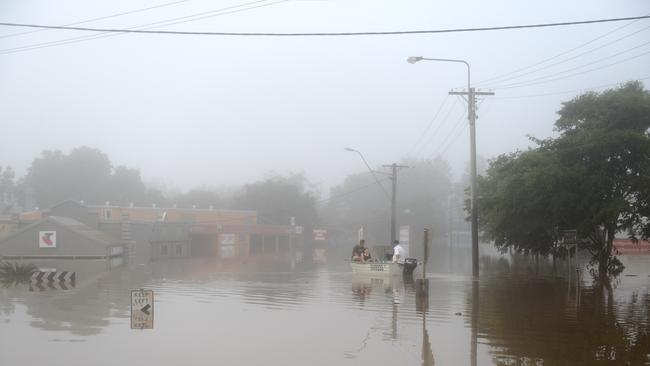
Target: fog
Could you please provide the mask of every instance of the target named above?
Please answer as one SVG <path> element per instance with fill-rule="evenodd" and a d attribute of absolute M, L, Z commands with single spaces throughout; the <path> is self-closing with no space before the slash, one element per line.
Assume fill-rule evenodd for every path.
<path fill-rule="evenodd" d="M 477 126 L 477 154 L 487 158 L 529 146 L 527 135 L 549 137 L 561 103 L 583 91 L 650 76 L 649 54 L 574 77 L 570 75 L 614 63 L 647 51 L 647 46 L 614 56 L 648 40 L 647 20 L 519 30 L 420 35 L 336 37 L 234 37 L 134 34 L 105 36 L 73 31 L 0 27 L 0 119 L 2 123 L 0 166 L 12 166 L 20 177 L 42 150 L 60 150 L 66 153 L 79 146 L 94 147 L 106 153 L 114 164 L 139 169 L 145 183 L 187 191 L 198 186 L 234 186 L 262 179 L 270 170 L 283 174 L 302 172 L 324 197 L 349 174 L 366 171 L 360 158 L 342 149 L 349 146 L 361 151 L 374 169 L 405 158 L 430 159 L 439 155 L 450 163 L 454 180 L 460 179 L 470 153 L 464 101 L 446 94 L 465 85 L 467 72 L 461 64 L 422 62 L 411 66 L 405 59 L 412 56 L 466 59 L 472 66 L 472 83 L 481 88 L 494 86 L 495 95 L 480 102 Z M 480 2 L 309 1 L 259 2 L 238 8 L 239 2 L 184 1 L 172 4 L 153 1 L 71 2 L 25 1 L 0 3 L 1 21 L 51 25 L 62 25 L 157 6 L 153 9 L 80 24 L 89 27 L 126 28 L 232 7 L 229 14 L 213 13 L 182 19 L 191 21 L 155 29 L 199 31 L 261 32 L 346 32 L 459 28 L 540 23 L 643 15 L 650 11 L 647 1 L 592 1 L 523 3 L 514 1 Z M 550 62 L 557 62 L 612 42 L 606 46 L 554 66 L 513 79 L 481 84 L 481 80 L 509 73 L 590 42 L 595 41 Z M 497 88 L 551 75 L 569 78 L 517 88 Z"/>

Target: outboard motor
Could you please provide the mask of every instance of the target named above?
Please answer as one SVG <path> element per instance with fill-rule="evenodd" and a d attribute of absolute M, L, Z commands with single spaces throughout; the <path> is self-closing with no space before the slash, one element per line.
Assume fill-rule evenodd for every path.
<path fill-rule="evenodd" d="M 406 276 L 412 276 L 413 272 L 417 266 L 417 260 L 414 258 L 406 258 L 403 265 L 403 275 Z"/>

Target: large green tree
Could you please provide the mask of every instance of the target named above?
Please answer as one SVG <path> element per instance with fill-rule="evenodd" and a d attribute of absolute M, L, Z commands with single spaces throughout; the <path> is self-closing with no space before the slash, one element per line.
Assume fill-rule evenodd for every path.
<path fill-rule="evenodd" d="M 580 247 L 590 252 L 600 274 L 621 272 L 622 266 L 612 251 L 615 235 L 622 232 L 634 239 L 647 238 L 650 233 L 648 216 L 650 200 L 650 93 L 638 82 L 630 82 L 618 88 L 599 93 L 590 92 L 564 103 L 555 126 L 560 136 L 543 140 L 532 139 L 538 146 L 526 151 L 503 155 L 492 161 L 485 176 L 480 178 L 478 200 L 479 220 L 485 236 L 494 241 L 497 247 L 504 249 L 510 247 L 520 251 L 545 254 L 558 252 L 563 230 L 576 229 Z"/>

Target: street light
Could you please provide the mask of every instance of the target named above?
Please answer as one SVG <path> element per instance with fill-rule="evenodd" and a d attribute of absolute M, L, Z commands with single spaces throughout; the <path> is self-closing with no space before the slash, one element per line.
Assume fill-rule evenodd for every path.
<path fill-rule="evenodd" d="M 414 64 L 420 61 L 426 61 L 447 62 L 462 63 L 466 65 L 467 69 L 467 92 L 450 92 L 450 94 L 463 95 L 468 95 L 468 119 L 470 127 L 470 153 L 471 165 L 470 169 L 471 179 L 471 225 L 472 247 L 472 273 L 474 277 L 478 277 L 479 273 L 478 254 L 478 214 L 476 202 L 476 197 L 477 187 L 476 183 L 477 179 L 476 154 L 475 119 L 476 119 L 475 108 L 475 90 L 471 88 L 470 73 L 470 66 L 467 61 L 458 59 L 428 58 L 417 56 L 412 56 L 407 59 L 407 62 Z M 483 93 L 486 94 L 494 94 L 492 93 Z"/>
<path fill-rule="evenodd" d="M 354 152 L 358 154 L 372 175 L 376 182 L 380 187 L 388 199 L 390 199 L 390 197 L 387 192 L 383 186 L 380 182 L 376 175 L 376 173 L 370 166 L 366 160 L 361 152 L 355 149 L 349 147 L 345 147 L 344 150 L 350 152 Z"/>

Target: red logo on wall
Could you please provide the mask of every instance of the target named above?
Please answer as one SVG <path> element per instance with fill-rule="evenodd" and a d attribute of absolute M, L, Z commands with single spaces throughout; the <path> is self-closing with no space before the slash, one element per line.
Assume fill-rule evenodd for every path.
<path fill-rule="evenodd" d="M 56 248 L 56 231 L 40 231 L 39 234 L 39 248 Z"/>

